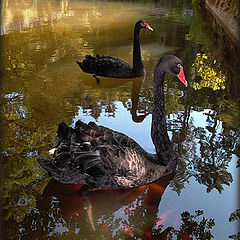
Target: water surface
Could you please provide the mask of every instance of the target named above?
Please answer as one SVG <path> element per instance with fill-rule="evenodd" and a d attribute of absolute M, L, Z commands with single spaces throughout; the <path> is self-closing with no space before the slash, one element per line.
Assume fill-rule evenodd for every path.
<path fill-rule="evenodd" d="M 1 124 L 3 141 L 1 150 L 2 180 L 1 184 L 4 234 L 4 239 L 149 239 L 153 237 L 166 239 L 191 236 L 195 239 L 221 239 L 227 239 L 232 235 L 237 234 L 237 222 L 232 215 L 239 206 L 237 201 L 239 154 L 239 83 L 234 70 L 237 64 L 235 54 L 238 50 L 228 37 L 216 39 L 213 29 L 204 20 L 209 15 L 201 15 L 197 7 L 189 1 L 25 1 L 6 1 L 2 2 L 1 40 L 3 45 L 2 58 L 3 81 L 1 94 L 2 120 Z M 173 77 L 167 74 L 165 82 L 165 102 L 169 135 L 178 154 L 178 168 L 176 174 L 165 177 L 155 183 L 126 191 L 98 191 L 89 194 L 89 202 L 84 200 L 79 193 L 79 185 L 63 185 L 50 178 L 41 168 L 36 160 L 37 156 L 48 156 L 48 150 L 52 147 L 58 124 L 63 121 L 72 126 L 79 119 L 87 122 L 92 121 L 126 134 L 134 139 L 145 149 L 150 152 L 156 152 L 150 136 L 153 90 L 153 72 L 158 59 L 165 54 L 175 54 L 183 60 L 185 75 L 190 85 L 187 89 Z M 101 79 L 99 85 L 93 77 L 82 73 L 75 61 L 83 59 L 86 54 L 101 54 L 118 56 L 130 63 L 132 62 L 132 44 L 134 23 L 140 19 L 144 19 L 154 28 L 153 32 L 141 30 L 141 43 L 142 57 L 147 73 L 145 79 L 123 80 Z"/>

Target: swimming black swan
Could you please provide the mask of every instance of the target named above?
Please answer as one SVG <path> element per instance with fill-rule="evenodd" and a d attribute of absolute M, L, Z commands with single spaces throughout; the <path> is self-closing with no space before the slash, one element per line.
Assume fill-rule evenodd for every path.
<path fill-rule="evenodd" d="M 139 20 L 135 25 L 134 31 L 133 52 L 133 67 L 119 58 L 112 56 L 100 56 L 98 55 L 95 57 L 88 55 L 86 55 L 85 59 L 81 62 L 77 61 L 77 63 L 82 70 L 82 71 L 100 76 L 118 78 L 133 78 L 142 76 L 145 72 L 143 64 L 141 58 L 140 44 L 139 35 L 141 28 L 145 29 L 146 28 L 153 31 L 149 24 L 142 20 Z"/>
<path fill-rule="evenodd" d="M 76 123 L 75 128 L 68 127 L 65 123 L 61 123 L 58 128 L 55 146 L 54 158 L 38 158 L 40 165 L 54 178 L 62 183 L 75 184 L 86 184 L 90 190 L 105 189 L 124 189 L 147 184 L 152 182 L 174 171 L 176 167 L 176 154 L 173 149 L 167 133 L 164 102 L 164 77 L 166 70 L 176 76 L 187 86 L 187 82 L 184 74 L 181 60 L 175 56 L 171 55 L 167 55 L 160 59 L 156 67 L 154 74 L 154 92 L 153 107 L 151 136 L 156 149 L 156 154 L 151 154 L 147 152 L 137 143 L 134 140 L 123 134 L 102 126 L 98 126 L 93 122 L 86 124 L 79 120 Z"/>

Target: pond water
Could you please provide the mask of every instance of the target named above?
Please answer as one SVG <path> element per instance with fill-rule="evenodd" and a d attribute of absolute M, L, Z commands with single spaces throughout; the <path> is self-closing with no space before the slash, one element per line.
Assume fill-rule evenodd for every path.
<path fill-rule="evenodd" d="M 2 73 L 1 107 L 2 115 L 1 128 L 2 136 L 1 153 L 2 239 L 219 239 L 226 239 L 238 233 L 238 189 L 239 177 L 238 172 L 240 151 L 239 138 L 240 114 L 239 105 L 239 84 L 237 72 L 238 64 L 236 54 L 239 50 L 228 36 L 219 38 L 207 22 L 209 16 L 192 1 L 50 1 L 32 0 L 10 1 L 4 0 L 2 4 L 1 40 L 2 44 Z M 80 185 L 63 185 L 52 179 L 41 168 L 36 160 L 37 156 L 48 156 L 48 150 L 52 148 L 58 124 L 63 121 L 72 126 L 79 119 L 87 122 L 92 121 L 128 135 L 138 142 L 145 150 L 154 153 L 155 149 L 150 137 L 153 90 L 153 72 L 159 58 L 167 53 L 179 56 L 183 60 L 185 74 L 190 86 L 186 88 L 177 82 L 175 78 L 167 74 L 165 81 L 165 99 L 168 133 L 178 154 L 178 166 L 175 174 L 162 178 L 152 184 L 124 191 L 97 191 L 89 194 L 89 201 L 85 201 L 78 192 Z M 143 62 L 147 72 L 145 79 L 125 80 L 101 79 L 99 84 L 92 76 L 82 73 L 75 61 L 83 59 L 86 54 L 99 54 L 117 56 L 132 64 L 132 44 L 134 23 L 141 18 L 151 25 L 154 31 L 141 31 L 141 50 Z"/>

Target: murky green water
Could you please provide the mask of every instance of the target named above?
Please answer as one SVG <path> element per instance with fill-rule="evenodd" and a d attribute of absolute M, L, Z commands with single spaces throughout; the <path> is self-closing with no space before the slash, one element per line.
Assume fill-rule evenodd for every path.
<path fill-rule="evenodd" d="M 230 235 L 237 234 L 237 221 L 230 215 L 238 209 L 237 192 L 239 179 L 237 166 L 239 154 L 239 84 L 236 72 L 238 65 L 234 54 L 237 52 L 236 46 L 225 38 L 217 37 L 198 11 L 196 6 L 189 1 L 52 1 L 6 1 L 2 1 L 2 24 L 1 29 L 3 78 L 1 96 L 2 118 L 1 127 L 3 140 L 1 145 L 2 185 L 1 183 L 3 218 L 2 230 L 4 239 L 149 239 L 152 234 L 157 239 L 166 239 L 191 236 L 195 239 L 210 239 L 210 233 L 217 239 L 228 239 Z M 52 147 L 57 125 L 63 121 L 72 125 L 77 119 L 96 121 L 100 124 L 127 134 L 141 144 L 148 152 L 155 152 L 150 135 L 153 89 L 152 83 L 154 68 L 159 58 L 168 53 L 177 55 L 183 60 L 185 73 L 190 85 L 187 89 L 167 74 L 165 82 L 165 101 L 169 134 L 178 154 L 178 169 L 175 175 L 161 179 L 156 183 L 127 191 L 100 191 L 91 193 L 86 203 L 78 193 L 78 186 L 60 184 L 51 179 L 39 166 L 36 159 L 37 155 L 48 156 L 48 150 Z M 146 78 L 132 81 L 113 81 L 104 79 L 97 84 L 95 78 L 82 74 L 75 61 L 83 59 L 86 54 L 94 54 L 115 55 L 130 63 L 132 59 L 132 40 L 134 22 L 142 18 L 154 28 L 153 32 L 141 31 L 141 45 L 143 62 L 147 71 Z"/>

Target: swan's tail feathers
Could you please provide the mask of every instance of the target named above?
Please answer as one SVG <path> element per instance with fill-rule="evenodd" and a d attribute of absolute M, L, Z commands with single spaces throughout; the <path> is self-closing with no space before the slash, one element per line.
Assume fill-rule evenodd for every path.
<path fill-rule="evenodd" d="M 77 131 L 77 132 L 86 134 L 90 136 L 91 134 L 91 127 L 87 124 L 83 122 L 80 120 L 78 120 L 75 124 L 75 128 Z M 86 139 L 85 140 L 86 142 Z"/>
<path fill-rule="evenodd" d="M 95 138 L 101 137 L 101 135 L 104 139 L 104 132 L 108 129 L 102 126 L 98 126 L 95 122 L 90 122 L 87 124 L 83 122 L 80 120 L 78 120 L 75 125 L 75 130 L 83 135 L 82 138 L 84 142 L 90 142 L 94 145 L 93 141 L 91 140 L 98 140 Z"/>
<path fill-rule="evenodd" d="M 76 62 L 78 65 L 82 65 L 84 62 L 85 61 L 95 61 L 102 57 L 105 57 L 103 56 L 105 55 L 101 56 L 98 54 L 96 54 L 96 57 L 90 55 L 86 55 L 84 60 L 83 61 L 83 62 L 76 61 Z"/>
<path fill-rule="evenodd" d="M 64 143 L 68 145 L 69 145 L 71 141 L 71 137 L 74 131 L 74 129 L 66 125 L 67 124 L 63 122 L 58 125 L 58 127 L 57 134 L 55 140 L 55 146 L 53 147 L 58 148 L 60 144 Z"/>
<path fill-rule="evenodd" d="M 78 169 L 71 168 L 69 164 L 67 164 L 63 166 L 58 166 L 53 159 L 47 158 L 39 158 L 37 159 L 42 168 L 48 173 L 48 175 L 61 182 L 67 184 L 86 184 L 86 179 L 85 179 L 87 175 L 86 174 L 82 174 Z"/>
<path fill-rule="evenodd" d="M 76 61 L 76 62 L 81 69 L 85 72 L 91 73 L 92 64 L 93 64 L 98 60 L 99 56 L 98 54 L 96 57 L 94 57 L 90 55 L 86 55 L 84 60 L 82 62 L 78 61 Z"/>
<path fill-rule="evenodd" d="M 75 124 L 75 129 L 80 130 L 80 129 L 85 123 L 79 119 Z"/>
<path fill-rule="evenodd" d="M 98 53 L 96 57 L 90 55 L 86 55 L 85 58 L 85 60 L 97 60 L 98 56 L 99 57 Z"/>
<path fill-rule="evenodd" d="M 96 59 L 94 57 L 94 60 L 92 59 L 85 58 L 82 62 L 76 61 L 76 62 L 83 72 L 90 73 L 92 73 L 92 69 L 93 65 L 95 66 Z"/>
<path fill-rule="evenodd" d="M 70 138 L 74 130 L 72 130 L 74 129 L 70 127 L 65 123 L 63 122 L 59 124 L 58 127 L 57 133 L 57 137 L 61 137 L 64 140 L 70 140 Z"/>
<path fill-rule="evenodd" d="M 91 122 L 90 122 L 87 124 L 83 122 L 80 120 L 78 120 L 75 125 L 75 129 L 81 132 L 84 132 L 90 135 L 94 134 L 93 133 L 93 131 L 91 134 L 91 131 L 96 130 L 100 127 L 95 124 L 97 123 Z"/>
<path fill-rule="evenodd" d="M 37 158 L 37 160 L 43 169 L 47 172 L 49 176 L 53 176 L 52 175 L 51 173 L 57 171 L 57 168 L 52 159 L 46 158 L 39 158 L 41 157 Z"/>
<path fill-rule="evenodd" d="M 92 122 L 92 121 L 87 124 L 82 121 L 79 119 L 75 124 L 75 129 L 80 130 L 82 128 L 87 128 L 94 129 L 100 127 L 94 122 Z"/>
<path fill-rule="evenodd" d="M 58 127 L 57 134 L 58 136 L 64 134 L 66 134 L 67 133 L 68 135 L 69 129 L 68 125 L 64 122 L 63 122 L 59 124 Z"/>
<path fill-rule="evenodd" d="M 84 60 L 82 62 L 76 61 L 76 62 L 83 72 L 99 75 L 103 75 L 106 70 L 106 67 L 108 70 L 109 66 L 109 63 L 111 66 L 111 62 L 116 58 L 114 57 L 101 56 L 97 54 L 96 57 L 90 55 L 86 55 Z"/>
<path fill-rule="evenodd" d="M 82 62 L 78 61 L 76 61 L 76 62 L 81 69 L 82 69 Z"/>

